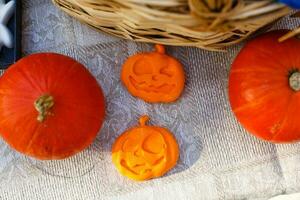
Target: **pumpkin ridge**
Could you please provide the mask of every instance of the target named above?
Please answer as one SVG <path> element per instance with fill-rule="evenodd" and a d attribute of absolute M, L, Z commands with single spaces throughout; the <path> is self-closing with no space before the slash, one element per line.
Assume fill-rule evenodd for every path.
<path fill-rule="evenodd" d="M 278 74 L 278 72 L 282 72 L 287 70 L 283 69 L 276 68 L 275 69 L 271 67 L 266 67 L 265 65 L 259 68 L 251 69 L 244 69 L 236 68 L 231 70 L 230 72 L 231 74 L 238 73 L 257 73 L 255 72 L 263 73 L 274 74 Z M 275 71 L 270 71 L 270 69 L 274 70 Z"/>
<path fill-rule="evenodd" d="M 20 143 L 14 143 L 8 142 L 9 146 L 18 150 L 22 151 L 24 150 L 19 147 L 20 145 Z M 5 129 L 4 131 L 2 127 L 0 128 L 1 130 L 1 135 L 4 140 L 6 140 L 9 138 L 5 135 L 7 135 Z M 1 119 L 0 123 L 5 125 L 6 121 L 9 121 L 9 116 L 8 117 Z M 27 135 L 23 134 L 23 136 L 22 134 L 20 138 L 18 135 L 18 140 L 19 142 L 24 140 L 24 136 L 26 139 Z M 33 131 L 35 133 L 39 126 L 39 124 L 35 124 Z M 24 152 L 26 152 L 27 147 L 30 142 L 32 138 L 31 136 L 31 138 L 28 142 L 25 148 Z M 15 113 L 11 114 L 10 115 L 15 115 Z"/>
<path fill-rule="evenodd" d="M 295 95 L 291 95 L 289 100 L 289 104 L 288 105 L 284 116 L 281 122 L 279 127 L 277 129 L 277 133 L 275 133 L 271 139 L 271 140 L 275 140 L 273 139 L 276 138 L 281 132 L 283 127 L 287 121 L 288 117 L 288 115 L 292 106 L 291 106 L 293 103 L 292 99 L 297 97 Z"/>
<path fill-rule="evenodd" d="M 56 90 L 57 87 L 62 87 L 62 85 L 58 84 L 64 82 L 65 76 L 67 73 L 68 75 L 71 74 L 72 70 L 74 70 L 77 68 L 73 66 L 78 65 L 78 63 L 74 63 L 72 64 L 71 64 L 65 72 L 61 74 L 62 75 L 58 78 L 56 78 L 54 86 L 53 83 L 51 87 L 52 90 Z M 50 90 L 50 87 L 49 88 Z"/>
<path fill-rule="evenodd" d="M 37 136 L 41 133 L 37 131 L 41 128 L 42 123 L 41 125 L 41 123 L 37 124 L 36 125 L 32 133 L 33 133 L 25 148 L 24 147 L 24 151 L 23 149 L 21 150 L 25 152 L 24 153 L 28 154 L 32 154 L 31 153 L 29 150 L 32 145 L 37 137 Z"/>
<path fill-rule="evenodd" d="M 40 94 L 43 90 L 43 88 L 37 84 L 35 84 L 33 83 L 38 81 L 35 81 L 31 78 L 30 77 L 25 71 L 24 69 L 20 68 L 18 68 L 17 71 L 18 72 L 24 77 L 22 78 L 25 78 L 28 83 L 29 83 L 33 90 L 35 90 L 39 92 Z"/>
<path fill-rule="evenodd" d="M 264 101 L 266 97 L 270 96 L 270 94 L 266 94 L 260 97 L 255 99 L 255 102 L 248 102 L 242 106 L 240 106 L 237 108 L 233 109 L 233 111 L 237 113 L 237 112 L 241 112 L 245 110 L 243 109 L 247 109 L 251 107 L 256 106 L 260 104 Z"/>
<path fill-rule="evenodd" d="M 258 51 L 262 53 L 266 58 L 266 59 L 273 58 L 273 59 L 269 60 L 270 61 L 271 61 L 277 64 L 278 65 L 282 66 L 280 67 L 279 67 L 274 68 L 280 70 L 286 68 L 286 65 L 280 61 L 282 61 L 282 60 L 276 57 L 275 56 L 275 60 L 274 57 L 274 55 L 273 54 L 268 52 L 269 51 L 265 51 L 263 48 L 259 48 L 256 46 L 252 45 L 248 45 L 249 47 L 247 48 L 252 49 L 255 51 Z M 274 66 L 276 66 L 275 64 Z"/>

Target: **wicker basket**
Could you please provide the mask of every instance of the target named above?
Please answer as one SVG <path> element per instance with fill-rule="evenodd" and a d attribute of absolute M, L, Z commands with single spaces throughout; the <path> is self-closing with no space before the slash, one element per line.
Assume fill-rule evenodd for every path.
<path fill-rule="evenodd" d="M 271 0 L 54 0 L 52 1 L 67 13 L 97 29 L 117 36 L 141 42 L 161 43 L 161 44 L 181 46 L 194 46 L 210 50 L 219 50 L 225 47 L 239 42 L 244 39 L 257 30 L 290 13 L 290 9 L 281 4 L 275 3 Z"/>

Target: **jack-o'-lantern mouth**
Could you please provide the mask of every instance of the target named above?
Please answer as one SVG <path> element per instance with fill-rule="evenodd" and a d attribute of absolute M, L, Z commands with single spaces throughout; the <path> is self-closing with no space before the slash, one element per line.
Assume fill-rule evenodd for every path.
<path fill-rule="evenodd" d="M 136 175 L 143 175 L 149 173 L 153 171 L 153 167 L 160 165 L 164 160 L 164 156 L 161 156 L 155 161 L 153 165 L 151 165 L 145 162 L 145 163 L 140 164 L 136 164 L 130 167 L 124 159 L 121 160 L 120 164 L 127 170 Z"/>
<path fill-rule="evenodd" d="M 173 84 L 161 83 L 160 85 L 154 84 L 150 84 L 145 81 L 140 82 L 136 80 L 131 76 L 130 75 L 129 79 L 132 85 L 136 90 L 141 91 L 149 92 L 160 93 L 165 93 L 170 92 L 176 87 L 175 84 Z"/>

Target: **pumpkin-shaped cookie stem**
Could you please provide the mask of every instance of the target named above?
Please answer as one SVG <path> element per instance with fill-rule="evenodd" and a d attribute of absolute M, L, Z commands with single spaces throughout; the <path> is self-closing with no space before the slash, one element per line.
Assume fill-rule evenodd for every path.
<path fill-rule="evenodd" d="M 163 54 L 167 53 L 165 51 L 165 47 L 163 45 L 157 44 L 155 46 L 156 52 Z"/>

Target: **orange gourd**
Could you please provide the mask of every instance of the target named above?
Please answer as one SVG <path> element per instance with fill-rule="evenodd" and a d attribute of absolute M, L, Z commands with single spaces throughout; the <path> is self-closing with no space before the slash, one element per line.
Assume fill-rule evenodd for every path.
<path fill-rule="evenodd" d="M 167 129 L 159 127 L 151 126 L 147 126 L 146 123 L 149 119 L 146 115 L 140 118 L 140 125 L 136 127 L 129 129 L 118 138 L 113 146 L 112 151 L 112 158 L 113 162 L 121 174 L 130 178 L 136 180 L 140 181 L 162 176 L 168 171 L 176 165 L 179 156 L 179 152 L 178 145 L 174 137 Z"/>
<path fill-rule="evenodd" d="M 144 100 L 148 102 L 154 103 L 161 102 L 167 103 L 168 102 L 172 102 L 178 99 L 182 92 L 184 88 L 185 79 L 184 72 L 183 68 L 180 62 L 174 58 L 169 56 L 165 54 L 165 50 L 164 46 L 160 45 L 156 45 L 156 51 L 154 52 L 137 54 L 131 57 L 124 63 L 121 74 L 121 79 L 123 83 L 131 94 Z"/>
<path fill-rule="evenodd" d="M 300 118 L 298 114 L 300 111 L 300 40 L 296 38 L 292 38 L 279 44 L 278 39 L 287 32 L 285 31 L 274 31 L 265 34 L 249 42 L 241 51 L 234 62 L 230 73 L 229 86 L 229 96 L 232 109 L 237 118 L 248 131 L 258 137 L 271 142 L 294 142 L 300 140 Z"/>
<path fill-rule="evenodd" d="M 0 79 L 0 133 L 4 140 L 12 147 L 18 151 L 27 155 L 40 159 L 62 159 L 81 151 L 91 144 L 98 132 L 103 122 L 105 109 L 104 102 L 104 98 L 100 87 L 95 79 L 84 66 L 69 57 L 52 53 L 39 53 L 23 58 L 9 68 Z"/>

